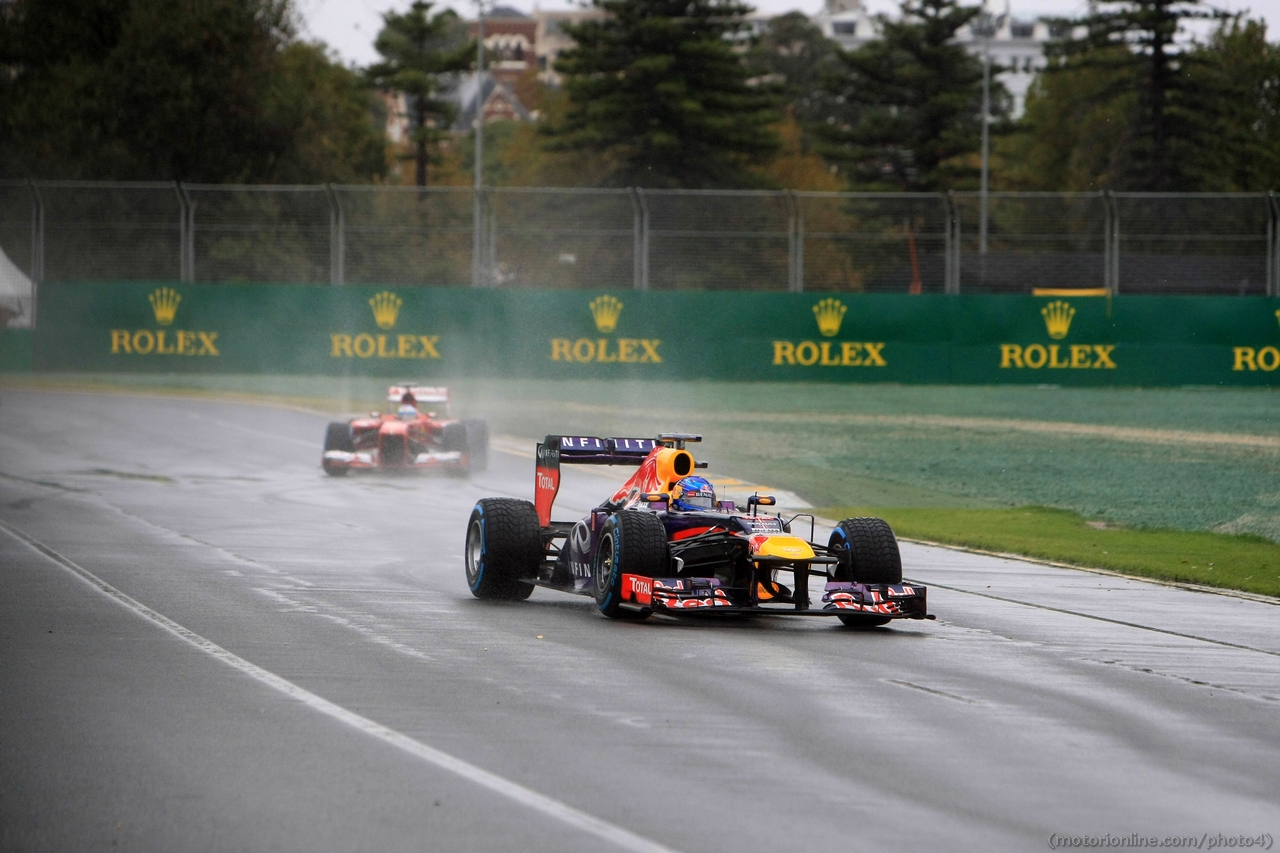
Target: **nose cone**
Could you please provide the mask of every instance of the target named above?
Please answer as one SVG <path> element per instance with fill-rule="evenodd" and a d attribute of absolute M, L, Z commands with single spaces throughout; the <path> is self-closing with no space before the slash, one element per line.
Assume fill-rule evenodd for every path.
<path fill-rule="evenodd" d="M 761 557 L 776 557 L 791 560 L 810 560 L 816 555 L 808 543 L 797 537 L 785 534 L 772 534 L 751 536 L 750 542 L 752 554 Z"/>

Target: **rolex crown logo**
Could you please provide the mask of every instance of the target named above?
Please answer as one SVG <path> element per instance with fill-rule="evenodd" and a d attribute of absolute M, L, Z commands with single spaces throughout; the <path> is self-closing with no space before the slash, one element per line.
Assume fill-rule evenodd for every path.
<path fill-rule="evenodd" d="M 403 301 L 393 293 L 386 290 L 377 294 L 369 300 L 377 326 L 382 329 L 390 329 L 394 327 Z"/>
<path fill-rule="evenodd" d="M 1064 338 L 1068 333 L 1073 318 L 1076 312 L 1068 303 L 1060 300 L 1055 300 L 1041 309 L 1049 336 L 1055 340 Z"/>
<path fill-rule="evenodd" d="M 153 292 L 149 297 L 157 324 L 167 326 L 174 322 L 177 308 L 182 298 L 180 294 L 168 287 L 162 287 Z"/>
<path fill-rule="evenodd" d="M 839 332 L 847 307 L 836 298 L 827 298 L 818 302 L 812 309 L 816 318 L 820 334 L 826 337 L 833 337 Z"/>
<path fill-rule="evenodd" d="M 589 305 L 593 317 L 598 331 L 606 334 L 614 332 L 617 326 L 618 320 L 624 304 L 614 297 L 609 295 L 605 295 L 596 298 Z"/>

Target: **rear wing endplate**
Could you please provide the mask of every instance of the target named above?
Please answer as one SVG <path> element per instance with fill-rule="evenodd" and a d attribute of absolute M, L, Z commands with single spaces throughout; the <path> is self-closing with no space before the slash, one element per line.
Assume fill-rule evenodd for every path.
<path fill-rule="evenodd" d="M 535 478 L 535 505 L 541 527 L 549 526 L 552 506 L 560 487 L 560 464 L 622 465 L 639 466 L 653 449 L 662 446 L 662 442 L 655 439 L 629 438 L 606 438 L 586 436 L 561 436 L 549 435 L 537 447 Z"/>

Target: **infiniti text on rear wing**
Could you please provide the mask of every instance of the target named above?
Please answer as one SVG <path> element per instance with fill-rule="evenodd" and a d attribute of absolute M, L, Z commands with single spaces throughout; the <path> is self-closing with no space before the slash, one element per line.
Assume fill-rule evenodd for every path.
<path fill-rule="evenodd" d="M 549 526 L 552 506 L 559 489 L 561 464 L 621 465 L 639 466 L 661 442 L 655 439 L 633 438 L 606 438 L 586 436 L 561 436 L 549 435 L 537 447 L 535 478 L 535 504 L 540 524 L 544 527 Z"/>

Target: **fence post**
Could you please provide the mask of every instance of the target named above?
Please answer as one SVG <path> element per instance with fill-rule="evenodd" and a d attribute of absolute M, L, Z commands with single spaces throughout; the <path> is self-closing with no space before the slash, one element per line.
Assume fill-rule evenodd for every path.
<path fill-rule="evenodd" d="M 957 296 L 960 292 L 960 219 L 954 190 L 948 190 L 944 199 L 947 214 L 946 218 L 944 260 L 944 293 Z"/>
<path fill-rule="evenodd" d="M 650 282 L 650 213 L 643 188 L 635 188 L 635 196 L 639 203 L 641 211 L 641 233 L 639 263 L 640 267 L 640 273 L 636 289 L 648 291 Z"/>
<path fill-rule="evenodd" d="M 340 198 L 331 183 L 326 183 L 324 187 L 330 210 L 330 285 L 344 285 L 345 249 L 345 217 Z"/>
<path fill-rule="evenodd" d="M 174 181 L 175 193 L 179 201 L 180 211 L 180 227 L 179 231 L 180 255 L 180 280 L 184 283 L 191 283 L 195 281 L 195 254 L 194 239 L 195 217 L 195 206 L 181 182 Z"/>
<path fill-rule="evenodd" d="M 805 226 L 803 212 L 797 193 L 793 190 L 786 190 L 790 211 L 789 250 L 789 292 L 799 293 L 804 291 L 804 242 Z"/>
<path fill-rule="evenodd" d="M 472 287 L 480 288 L 485 286 L 485 277 L 483 273 L 484 261 L 484 219 L 483 206 L 484 202 L 482 189 L 478 185 L 473 191 L 473 230 L 472 263 Z"/>
<path fill-rule="evenodd" d="M 636 188 L 630 187 L 627 192 L 631 202 L 633 213 L 633 289 L 642 290 L 642 278 L 641 263 L 643 232 L 643 222 L 642 211 Z"/>
<path fill-rule="evenodd" d="M 1104 204 L 1104 286 L 1113 296 L 1119 292 L 1119 258 L 1120 244 L 1119 240 L 1120 228 L 1118 212 L 1114 194 L 1111 190 L 1104 190 L 1103 194 Z"/>
<path fill-rule="evenodd" d="M 40 285 L 44 278 L 44 244 L 45 220 L 43 200 L 36 183 L 29 178 L 27 183 L 32 202 L 31 278 L 32 286 L 30 313 L 31 326 L 35 328 L 38 305 L 38 293 Z"/>
<path fill-rule="evenodd" d="M 1280 197 L 1273 191 L 1268 193 L 1268 217 L 1267 270 L 1266 295 L 1273 297 L 1280 296 Z"/>
<path fill-rule="evenodd" d="M 485 286 L 490 288 L 497 287 L 500 283 L 498 279 L 497 246 L 497 232 L 498 228 L 496 216 L 493 207 L 493 191 L 486 189 L 483 194 L 485 213 L 485 234 L 487 246 L 486 261 L 484 273 Z"/>

